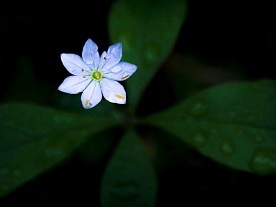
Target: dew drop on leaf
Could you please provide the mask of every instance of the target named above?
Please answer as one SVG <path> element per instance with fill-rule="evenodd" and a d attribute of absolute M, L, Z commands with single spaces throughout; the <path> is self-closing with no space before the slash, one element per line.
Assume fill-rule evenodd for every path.
<path fill-rule="evenodd" d="M 271 149 L 263 148 L 258 148 L 253 155 L 252 160 L 251 158 L 250 166 L 252 170 L 259 174 L 266 175 L 264 174 L 275 173 L 276 171 L 276 151 Z"/>
<path fill-rule="evenodd" d="M 198 132 L 194 135 L 193 139 L 193 143 L 198 147 L 203 147 L 206 143 L 206 137 L 202 132 Z"/>
<path fill-rule="evenodd" d="M 124 181 L 126 182 L 118 182 L 109 187 L 109 193 L 112 200 L 120 203 L 121 202 L 133 202 L 138 199 L 139 199 L 140 195 L 139 187 L 137 183 L 129 181 Z"/>
<path fill-rule="evenodd" d="M 222 151 L 223 155 L 228 156 L 232 155 L 234 151 L 234 145 L 232 141 L 228 139 L 224 139 L 221 144 L 221 153 Z"/>
<path fill-rule="evenodd" d="M 195 102 L 191 105 L 190 109 L 190 113 L 193 117 L 198 118 L 196 117 L 201 117 L 207 113 L 207 104 L 202 100 L 200 100 Z"/>

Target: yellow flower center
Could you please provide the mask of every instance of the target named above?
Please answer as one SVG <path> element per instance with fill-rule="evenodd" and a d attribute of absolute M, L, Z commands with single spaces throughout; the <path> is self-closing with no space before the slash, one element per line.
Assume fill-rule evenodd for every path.
<path fill-rule="evenodd" d="M 103 75 L 101 71 L 97 69 L 96 69 L 92 71 L 91 74 L 90 73 L 92 79 L 96 81 L 100 81 L 103 77 Z"/>

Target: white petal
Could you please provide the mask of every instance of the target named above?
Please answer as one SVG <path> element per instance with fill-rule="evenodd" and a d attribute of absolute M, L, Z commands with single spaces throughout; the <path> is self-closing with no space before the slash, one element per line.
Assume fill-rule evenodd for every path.
<path fill-rule="evenodd" d="M 68 76 L 59 87 L 58 90 L 59 90 L 66 93 L 72 94 L 76 94 L 83 91 L 87 86 L 91 80 L 90 76 Z"/>
<path fill-rule="evenodd" d="M 91 71 L 89 67 L 85 64 L 80 56 L 73 54 L 67 54 L 63 53 L 62 55 L 61 53 L 61 60 L 66 69 L 72 74 L 75 75 L 88 75 L 90 72 Z"/>
<path fill-rule="evenodd" d="M 98 46 L 90 39 L 88 39 L 85 44 L 83 48 L 82 55 L 82 57 L 84 61 L 86 64 L 91 65 L 91 67 L 96 68 L 98 67 L 100 59 L 98 50 Z"/>
<path fill-rule="evenodd" d="M 120 42 L 110 46 L 108 49 L 107 53 L 105 52 L 102 54 L 99 67 L 101 69 L 104 71 L 109 69 L 114 66 L 121 60 L 122 56 L 122 45 Z"/>
<path fill-rule="evenodd" d="M 96 81 L 92 81 L 88 87 L 84 90 L 81 97 L 81 101 L 85 109 L 89 109 L 93 107 L 98 104 L 101 100 L 102 98 L 102 94 L 99 82 Z"/>
<path fill-rule="evenodd" d="M 100 83 L 101 87 L 104 98 L 110 102 L 120 104 L 125 104 L 126 102 L 126 93 L 123 86 L 119 83 L 116 81 L 111 80 L 104 78 L 100 81 Z"/>
<path fill-rule="evenodd" d="M 109 79 L 120 81 L 126 80 L 127 79 L 137 70 L 137 66 L 133 64 L 125 62 L 120 62 L 109 70 L 107 71 L 109 72 L 104 72 L 104 77 L 105 77 Z"/>

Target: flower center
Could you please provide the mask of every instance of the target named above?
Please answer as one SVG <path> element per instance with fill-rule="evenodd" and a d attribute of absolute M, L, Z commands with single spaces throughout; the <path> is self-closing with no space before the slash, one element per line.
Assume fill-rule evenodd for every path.
<path fill-rule="evenodd" d="M 91 74 L 91 78 L 96 81 L 100 81 L 103 77 L 103 75 L 101 71 L 97 69 L 96 69 L 92 71 Z"/>

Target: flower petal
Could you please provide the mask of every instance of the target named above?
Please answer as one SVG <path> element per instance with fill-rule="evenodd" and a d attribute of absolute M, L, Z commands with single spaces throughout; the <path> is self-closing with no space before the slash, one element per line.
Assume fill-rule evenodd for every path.
<path fill-rule="evenodd" d="M 99 64 L 100 59 L 98 50 L 98 46 L 90 39 L 88 39 L 85 44 L 83 48 L 82 55 L 82 57 L 85 63 L 94 68 L 97 68 Z"/>
<path fill-rule="evenodd" d="M 85 64 L 80 56 L 73 54 L 67 54 L 63 53 L 62 55 L 61 53 L 61 60 L 66 69 L 72 74 L 75 75 L 89 75 L 90 71 L 91 71 L 89 67 Z"/>
<path fill-rule="evenodd" d="M 87 86 L 91 80 L 90 76 L 70 76 L 66 78 L 58 88 L 58 90 L 59 90 L 66 93 L 72 94 L 76 94 L 83 91 Z"/>
<path fill-rule="evenodd" d="M 114 66 L 121 60 L 122 56 L 122 43 L 121 42 L 114 44 L 109 47 L 107 52 L 103 52 L 103 55 L 102 53 L 99 67 L 103 71 L 107 70 Z"/>
<path fill-rule="evenodd" d="M 102 98 L 102 94 L 99 82 L 96 81 L 92 81 L 89 85 L 83 92 L 81 96 L 81 101 L 85 109 L 89 109 L 95 106 L 100 102 Z"/>
<path fill-rule="evenodd" d="M 127 79 L 137 70 L 137 66 L 133 64 L 125 62 L 121 62 L 119 63 L 113 67 L 108 71 L 104 72 L 104 77 L 106 77 L 106 78 L 118 81 L 122 81 Z"/>
<path fill-rule="evenodd" d="M 125 104 L 126 102 L 126 93 L 123 86 L 119 83 L 117 81 L 111 80 L 104 78 L 100 81 L 100 83 L 101 87 L 104 98 L 110 102 L 120 104 Z"/>

